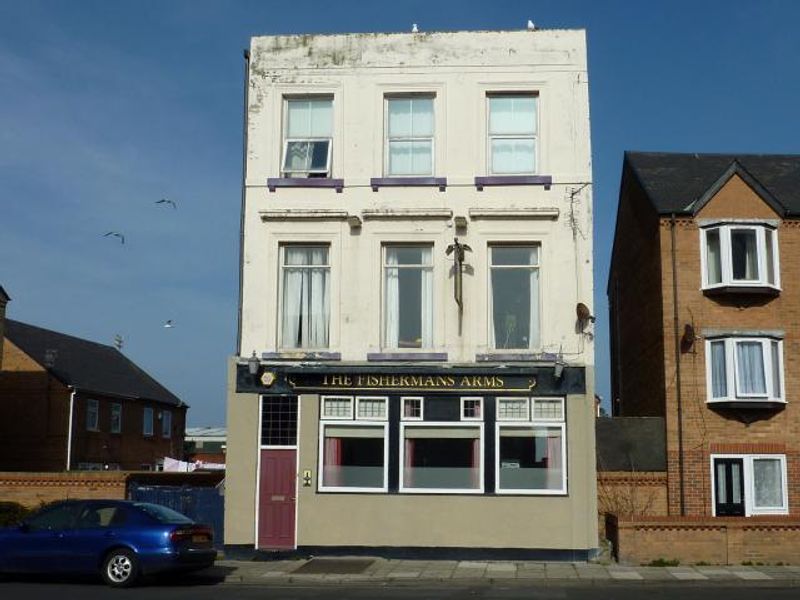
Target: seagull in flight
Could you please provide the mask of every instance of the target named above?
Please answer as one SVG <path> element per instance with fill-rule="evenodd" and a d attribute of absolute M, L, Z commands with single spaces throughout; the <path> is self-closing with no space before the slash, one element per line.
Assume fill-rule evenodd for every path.
<path fill-rule="evenodd" d="M 172 328 L 174 327 L 173 322 L 170 318 L 169 320 L 167 320 L 163 326 L 165 328 Z"/>
<path fill-rule="evenodd" d="M 117 237 L 124 246 L 125 242 L 125 236 L 122 234 L 118 232 L 112 231 L 105 233 L 103 237 L 108 237 L 110 236 Z"/>
<path fill-rule="evenodd" d="M 161 199 L 155 202 L 156 204 L 165 205 L 171 205 L 173 209 L 177 209 L 177 207 L 176 202 L 170 199 L 164 198 Z"/>

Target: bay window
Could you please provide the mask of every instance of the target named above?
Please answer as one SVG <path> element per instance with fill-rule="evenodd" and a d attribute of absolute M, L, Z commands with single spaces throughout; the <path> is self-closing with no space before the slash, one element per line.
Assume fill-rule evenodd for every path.
<path fill-rule="evenodd" d="M 387 176 L 433 176 L 434 124 L 434 104 L 432 96 L 387 97 L 386 102 L 386 162 L 385 171 Z"/>
<path fill-rule="evenodd" d="M 783 376 L 783 342 L 779 339 L 755 337 L 724 337 L 706 339 L 706 350 L 708 402 L 763 403 L 785 403 Z"/>
<path fill-rule="evenodd" d="M 386 245 L 384 249 L 384 346 L 390 348 L 430 348 L 433 344 L 433 295 L 432 246 Z"/>
<path fill-rule="evenodd" d="M 778 289 L 780 285 L 779 278 L 779 266 L 776 230 L 767 225 L 740 223 L 734 223 L 707 227 L 701 230 L 702 248 L 702 280 L 703 288 L 708 290 L 728 287 L 751 288 L 765 287 Z"/>
<path fill-rule="evenodd" d="M 327 348 L 329 344 L 330 300 L 330 271 L 328 246 L 312 246 L 286 245 L 281 247 L 281 257 L 282 306 L 280 347 L 285 348 Z"/>
<path fill-rule="evenodd" d="M 387 490 L 388 455 L 387 432 L 388 398 L 379 397 L 323 396 L 321 400 L 320 440 L 319 453 L 320 491 L 359 492 L 383 492 Z"/>
<path fill-rule="evenodd" d="M 563 399 L 525 398 L 498 398 L 496 445 L 496 484 L 498 493 L 533 494 L 566 494 L 566 447 Z"/>
<path fill-rule="evenodd" d="M 490 246 L 491 321 L 490 326 L 491 342 L 494 349 L 534 349 L 540 346 L 539 283 L 539 263 L 540 247 L 536 245 L 517 246 L 505 245 Z"/>
<path fill-rule="evenodd" d="M 283 149 L 282 172 L 284 177 L 328 177 L 330 173 L 332 146 L 332 98 L 298 98 L 285 100 L 284 145 Z"/>
<path fill-rule="evenodd" d="M 490 175 L 531 175 L 536 173 L 537 167 L 536 151 L 538 126 L 537 109 L 537 97 L 532 94 L 508 94 L 488 96 L 488 139 L 489 169 Z"/>

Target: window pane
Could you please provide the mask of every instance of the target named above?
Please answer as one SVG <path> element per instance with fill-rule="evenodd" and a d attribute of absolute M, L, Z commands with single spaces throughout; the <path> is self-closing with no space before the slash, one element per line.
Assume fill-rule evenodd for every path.
<path fill-rule="evenodd" d="M 332 101 L 328 99 L 311 100 L 309 108 L 310 112 L 310 137 L 332 137 Z"/>
<path fill-rule="evenodd" d="M 412 112 L 412 102 L 410 98 L 399 98 L 388 100 L 388 133 L 389 137 L 410 137 L 412 130 L 411 118 Z"/>
<path fill-rule="evenodd" d="M 491 248 L 492 265 L 538 265 L 538 246 L 495 246 Z"/>
<path fill-rule="evenodd" d="M 718 229 L 712 229 L 705 232 L 706 240 L 706 246 L 707 280 L 710 285 L 722 283 L 721 251 L 720 248 L 720 235 Z"/>
<path fill-rule="evenodd" d="M 728 500 L 727 499 L 726 474 L 725 464 L 719 461 L 716 465 L 716 502 L 719 504 L 727 504 Z"/>
<path fill-rule="evenodd" d="M 491 171 L 495 174 L 510 174 L 535 173 L 535 141 L 531 139 L 518 139 L 501 138 L 491 140 Z"/>
<path fill-rule="evenodd" d="M 528 420 L 528 404 L 529 402 L 527 398 L 522 398 L 518 399 L 497 399 L 497 420 Z"/>
<path fill-rule="evenodd" d="M 372 419 L 382 419 L 386 418 L 386 399 L 382 398 L 359 398 L 357 402 L 358 409 L 357 418 Z"/>
<path fill-rule="evenodd" d="M 262 396 L 261 444 L 271 446 L 294 446 L 297 442 L 297 397 Z"/>
<path fill-rule="evenodd" d="M 491 275 L 493 315 L 492 315 L 494 347 L 502 349 L 528 349 L 537 347 L 539 343 L 538 288 L 538 269 L 522 268 L 504 268 L 502 269 L 492 269 Z"/>
<path fill-rule="evenodd" d="M 328 346 L 330 272 L 327 266 L 328 258 L 328 247 L 316 247 L 286 246 L 284 250 L 284 261 L 285 265 L 283 274 L 282 333 L 282 346 L 288 348 L 323 348 Z M 318 268 L 307 268 L 314 265 Z"/>
<path fill-rule="evenodd" d="M 323 451 L 323 485 L 329 487 L 383 488 L 384 476 L 384 427 L 326 427 Z"/>
<path fill-rule="evenodd" d="M 403 398 L 403 418 L 418 419 L 422 418 L 422 398 Z"/>
<path fill-rule="evenodd" d="M 762 343 L 757 341 L 747 342 L 736 342 L 736 352 L 738 384 L 738 392 L 742 395 L 765 395 L 767 392 L 766 388 L 764 362 L 763 349 Z"/>
<path fill-rule="evenodd" d="M 775 233 L 770 229 L 765 229 L 766 257 L 767 281 L 771 284 L 775 285 L 775 250 L 774 246 L 775 242 Z"/>
<path fill-rule="evenodd" d="M 754 505 L 758 508 L 783 508 L 782 470 L 780 459 L 760 459 L 753 459 L 754 497 Z"/>
<path fill-rule="evenodd" d="M 412 135 L 415 137 L 433 136 L 433 98 L 415 98 L 411 100 L 412 104 Z"/>
<path fill-rule="evenodd" d="M 498 96 L 489 98 L 490 108 L 490 117 L 489 130 L 491 135 L 502 134 L 536 134 L 536 99 L 532 96 Z"/>
<path fill-rule="evenodd" d="M 332 126 L 332 101 L 328 99 L 304 100 L 288 100 L 287 105 L 288 118 L 287 123 L 287 137 L 292 138 L 327 137 L 331 137 Z"/>
<path fill-rule="evenodd" d="M 310 171 L 323 172 L 327 171 L 328 163 L 328 156 L 330 145 L 330 141 L 324 140 L 326 141 L 317 141 L 310 143 Z"/>
<path fill-rule="evenodd" d="M 563 405 L 563 401 L 559 399 L 551 400 L 536 399 L 533 401 L 534 411 L 533 419 L 556 419 L 563 420 L 564 416 Z"/>
<path fill-rule="evenodd" d="M 51 529 L 55 530 L 68 528 L 72 526 L 79 506 L 75 504 L 68 504 L 70 505 L 60 506 L 44 510 L 25 520 L 32 530 L 46 530 Z"/>
<path fill-rule="evenodd" d="M 309 168 L 309 162 L 310 142 L 304 141 L 295 141 L 291 142 L 287 142 L 287 146 L 284 167 L 284 171 L 307 171 Z"/>
<path fill-rule="evenodd" d="M 712 398 L 723 398 L 728 396 L 727 387 L 727 374 L 725 352 L 725 341 L 718 341 L 710 342 L 711 379 L 712 393 Z"/>
<path fill-rule="evenodd" d="M 781 373 L 781 364 L 779 342 L 775 341 L 771 341 L 771 351 L 773 394 L 774 398 L 781 398 L 782 394 Z"/>
<path fill-rule="evenodd" d="M 561 428 L 535 427 L 500 427 L 500 468 L 499 485 L 500 489 L 543 490 L 560 490 L 563 486 L 564 466 L 562 448 L 562 435 Z"/>
<path fill-rule="evenodd" d="M 427 265 L 431 263 L 431 247 L 386 246 L 385 251 L 386 266 L 385 271 L 384 293 L 385 297 L 384 312 L 385 344 L 389 347 L 411 348 L 430 347 L 432 343 L 432 274 L 431 268 L 416 267 L 412 265 Z"/>
<path fill-rule="evenodd" d="M 408 141 L 392 140 L 389 144 L 389 175 L 428 175 L 432 173 L 432 142 L 428 140 L 414 141 Z"/>
<path fill-rule="evenodd" d="M 742 474 L 742 462 L 735 462 L 730 464 L 731 470 L 732 492 L 732 504 L 739 504 L 743 501 L 741 497 L 742 491 L 742 484 L 741 480 Z"/>
<path fill-rule="evenodd" d="M 323 399 L 323 411 L 322 409 L 323 418 L 350 418 L 351 414 L 352 398 L 346 397 L 327 397 Z"/>
<path fill-rule="evenodd" d="M 439 489 L 480 489 L 480 454 L 481 442 L 479 430 L 470 428 L 433 428 L 415 427 L 405 429 L 404 449 L 403 484 L 404 488 Z"/>
<path fill-rule="evenodd" d="M 758 264 L 757 241 L 756 231 L 748 229 L 733 229 L 731 232 L 731 244 L 733 280 L 755 280 L 759 279 Z"/>

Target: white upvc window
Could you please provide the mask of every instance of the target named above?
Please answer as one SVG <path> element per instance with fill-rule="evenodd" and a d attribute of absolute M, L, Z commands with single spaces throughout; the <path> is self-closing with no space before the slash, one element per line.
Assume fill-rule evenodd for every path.
<path fill-rule="evenodd" d="M 412 397 L 401 397 L 402 408 L 401 419 L 403 420 L 422 421 L 424 418 L 424 398 L 420 396 L 416 396 Z"/>
<path fill-rule="evenodd" d="M 495 443 L 496 492 L 502 494 L 561 495 L 567 493 L 566 434 L 564 398 L 498 398 Z"/>
<path fill-rule="evenodd" d="M 95 399 L 87 399 L 86 420 L 86 429 L 89 431 L 99 431 L 99 401 Z"/>
<path fill-rule="evenodd" d="M 720 508 L 743 505 L 738 514 L 744 516 L 789 514 L 786 455 L 776 454 L 730 455 L 714 454 L 711 457 L 712 493 L 712 514 L 720 517 Z M 736 471 L 726 470 L 723 463 L 738 463 L 742 466 L 742 472 L 737 476 Z M 729 511 L 729 515 L 738 513 Z"/>
<path fill-rule="evenodd" d="M 388 488 L 388 397 L 353 396 L 322 396 L 319 449 L 319 490 L 326 492 L 386 492 Z"/>
<path fill-rule="evenodd" d="M 284 177 L 330 177 L 332 148 L 333 114 L 333 100 L 329 97 L 313 97 L 311 98 L 285 98 L 284 141 L 282 163 L 282 172 Z"/>
<path fill-rule="evenodd" d="M 538 244 L 516 245 L 498 245 L 489 246 L 490 265 L 490 306 L 489 325 L 491 344 L 494 349 L 537 349 L 540 345 L 540 257 L 541 249 Z"/>
<path fill-rule="evenodd" d="M 400 492 L 446 494 L 479 494 L 484 492 L 484 457 L 483 438 L 484 424 L 480 422 L 400 422 Z"/>
<path fill-rule="evenodd" d="M 122 427 L 122 405 L 118 403 L 112 403 L 110 406 L 111 410 L 110 415 L 110 433 L 121 433 Z"/>
<path fill-rule="evenodd" d="M 161 433 L 163 438 L 170 438 L 172 429 L 172 412 L 164 409 L 161 413 L 161 421 L 162 429 Z"/>
<path fill-rule="evenodd" d="M 538 98 L 536 94 L 493 94 L 488 96 L 488 159 L 490 175 L 532 175 L 537 172 Z"/>
<path fill-rule="evenodd" d="M 432 176 L 434 172 L 434 97 L 430 95 L 415 95 L 413 96 L 386 97 L 386 116 L 385 175 L 391 177 L 416 176 Z"/>
<path fill-rule="evenodd" d="M 770 402 L 785 403 L 783 356 L 783 341 L 778 339 L 759 337 L 721 337 L 706 339 L 706 362 L 707 401 L 711 403 L 718 402 L 742 402 L 747 403 Z"/>
<path fill-rule="evenodd" d="M 433 245 L 384 245 L 383 250 L 383 295 L 384 347 L 393 349 L 420 348 L 432 348 L 433 341 Z"/>
<path fill-rule="evenodd" d="M 461 411 L 460 409 L 461 420 L 466 421 L 483 421 L 483 397 L 461 397 L 460 402 Z"/>
<path fill-rule="evenodd" d="M 281 286 L 280 347 L 284 349 L 324 349 L 329 347 L 330 311 L 330 286 L 331 272 L 329 260 L 330 249 L 329 245 L 300 245 L 288 244 L 281 246 Z"/>
<path fill-rule="evenodd" d="M 731 223 L 706 227 L 701 230 L 701 241 L 702 285 L 704 289 L 732 287 L 767 287 L 780 289 L 780 276 L 777 231 L 769 225 L 746 223 Z"/>
<path fill-rule="evenodd" d="M 153 419 L 154 415 L 154 411 L 152 407 L 144 407 L 143 412 L 143 436 L 152 436 L 153 434 L 154 423 Z"/>

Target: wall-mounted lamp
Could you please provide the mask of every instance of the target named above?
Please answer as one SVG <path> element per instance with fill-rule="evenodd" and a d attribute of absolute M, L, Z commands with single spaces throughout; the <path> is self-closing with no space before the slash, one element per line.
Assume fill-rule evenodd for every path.
<path fill-rule="evenodd" d="M 260 367 L 260 361 L 256 355 L 255 349 L 253 351 L 251 357 L 247 359 L 248 370 L 251 375 L 254 376 L 257 374 Z"/>
<path fill-rule="evenodd" d="M 565 364 L 561 360 L 557 360 L 554 365 L 554 369 L 553 374 L 555 379 L 560 379 L 563 375 Z"/>

